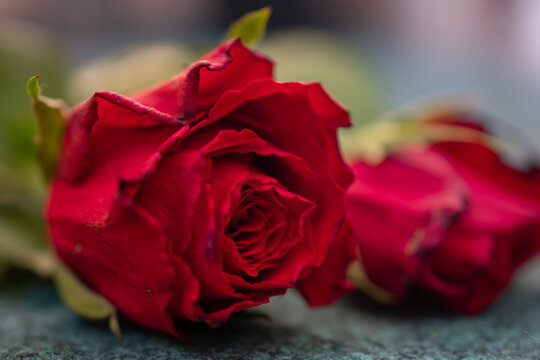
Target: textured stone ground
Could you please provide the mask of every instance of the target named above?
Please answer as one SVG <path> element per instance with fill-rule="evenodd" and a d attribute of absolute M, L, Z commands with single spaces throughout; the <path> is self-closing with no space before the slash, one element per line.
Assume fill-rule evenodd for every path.
<path fill-rule="evenodd" d="M 187 344 L 170 337 L 136 327 L 124 320 L 121 324 L 124 336 L 123 342 L 118 342 L 109 332 L 105 325 L 86 322 L 79 319 L 61 304 L 51 284 L 34 280 L 30 285 L 19 285 L 12 280 L 0 288 L 0 359 L 278 359 L 504 359 L 540 359 L 540 261 L 523 271 L 507 294 L 493 307 L 484 314 L 474 317 L 452 316 L 443 312 L 411 305 L 394 310 L 378 306 L 357 295 L 347 297 L 334 306 L 310 311 L 294 291 L 260 308 L 273 317 L 273 323 L 257 318 L 237 317 L 220 329 L 212 330 L 201 327 L 192 328 L 193 340 Z"/>

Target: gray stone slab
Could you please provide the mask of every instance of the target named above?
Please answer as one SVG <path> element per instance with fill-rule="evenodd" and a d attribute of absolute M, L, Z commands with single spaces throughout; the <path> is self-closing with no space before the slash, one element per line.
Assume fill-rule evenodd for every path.
<path fill-rule="evenodd" d="M 255 311 L 264 311 L 273 318 L 273 322 L 242 316 L 235 317 L 221 328 L 213 330 L 202 326 L 189 326 L 194 338 L 189 342 L 181 342 L 169 336 L 146 330 L 130 324 L 124 319 L 121 324 L 125 340 L 118 342 L 104 324 L 82 321 L 62 305 L 50 283 L 36 280 L 23 284 L 13 279 L 0 288 L 0 359 L 271 359 L 486 359 L 540 359 L 540 261 L 524 269 L 510 290 L 488 311 L 476 317 L 458 316 L 412 304 L 397 308 L 388 308 L 371 303 L 357 294 L 352 294 L 331 307 L 309 310 L 295 291 L 274 300 Z"/>

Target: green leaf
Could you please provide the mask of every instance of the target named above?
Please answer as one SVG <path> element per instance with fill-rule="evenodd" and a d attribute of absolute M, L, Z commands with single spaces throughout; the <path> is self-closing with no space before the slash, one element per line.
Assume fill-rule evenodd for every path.
<path fill-rule="evenodd" d="M 269 6 L 246 14 L 234 22 L 229 28 L 224 39 L 227 40 L 234 38 L 240 38 L 245 45 L 252 46 L 256 45 L 263 37 L 265 33 L 267 24 L 272 11 L 272 7 Z"/>
<path fill-rule="evenodd" d="M 38 78 L 39 80 L 39 75 L 36 75 L 29 79 L 27 83 L 26 89 L 28 94 L 31 98 L 36 99 L 39 97 L 40 93 L 39 83 Z"/>
<path fill-rule="evenodd" d="M 67 107 L 61 100 L 51 99 L 45 97 L 40 94 L 39 81 L 39 74 L 29 79 L 27 83 L 26 90 L 32 101 L 35 115 L 37 119 L 38 127 L 38 134 L 36 138 L 37 150 L 38 159 L 47 180 L 51 179 L 55 172 L 63 141 L 66 125 L 66 121 L 63 114 Z"/>
<path fill-rule="evenodd" d="M 98 320 L 109 319 L 109 326 L 114 335 L 121 341 L 122 337 L 118 322 L 116 308 L 105 298 L 88 287 L 67 267 L 59 261 L 54 276 L 54 280 L 60 296 L 64 303 L 80 316 L 87 319 L 94 320 Z"/>

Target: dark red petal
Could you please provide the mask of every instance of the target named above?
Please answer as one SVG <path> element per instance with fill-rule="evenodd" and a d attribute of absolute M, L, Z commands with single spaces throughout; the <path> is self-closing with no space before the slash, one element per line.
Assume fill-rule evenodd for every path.
<path fill-rule="evenodd" d="M 442 155 L 456 170 L 472 190 L 471 192 L 478 200 L 472 201 L 472 205 L 480 207 L 479 211 L 472 211 L 471 220 L 490 227 L 496 227 L 501 230 L 505 228 L 511 228 L 519 225 L 520 219 L 537 218 L 540 210 L 540 168 L 536 167 L 526 172 L 515 169 L 503 162 L 502 158 L 492 150 L 481 144 L 453 142 L 445 142 L 436 144 L 432 147 L 434 151 Z"/>
<path fill-rule="evenodd" d="M 516 269 L 532 256 L 538 253 L 540 246 L 540 226 L 536 224 L 499 235 L 466 233 L 470 230 L 461 229 L 454 231 L 445 241 L 444 246 L 434 252 L 418 281 L 418 290 L 420 295 L 437 302 L 455 311 L 470 314 L 475 314 L 482 311 L 497 299 L 509 284 Z M 453 245 L 446 246 L 446 242 Z"/>
<path fill-rule="evenodd" d="M 350 264 L 356 257 L 353 246 L 356 239 L 352 228 L 346 220 L 343 226 L 336 237 L 330 245 L 327 256 L 322 265 L 311 270 L 308 276 L 298 282 L 297 287 L 310 306 L 321 306 L 330 304 L 334 302 L 351 291 L 353 287 L 346 277 L 348 268 Z"/>
<path fill-rule="evenodd" d="M 120 132 L 114 131 L 101 131 L 92 135 L 89 139 L 89 149 L 87 166 L 84 175 L 74 182 L 62 179 L 55 180 L 62 189 L 59 194 L 69 194 L 69 201 L 75 206 L 71 216 L 76 221 L 95 223 L 103 222 L 108 213 L 114 198 L 120 192 L 130 196 L 136 191 L 132 189 L 144 175 L 151 172 L 155 165 L 162 158 L 158 150 L 162 142 L 170 136 L 172 129 L 168 127 L 157 127 L 144 130 L 126 129 Z M 55 201 L 57 195 L 51 196 L 51 201 Z"/>
<path fill-rule="evenodd" d="M 494 240 L 488 233 L 478 232 L 470 228 L 464 228 L 457 225 L 452 227 L 451 231 L 445 239 L 429 257 L 428 264 L 431 271 L 444 282 L 450 284 L 465 285 L 470 279 L 489 266 L 494 249 Z M 440 292 L 444 292 L 443 288 Z"/>
<path fill-rule="evenodd" d="M 206 158 L 195 152 L 175 152 L 163 155 L 162 159 L 157 163 L 153 172 L 147 175 L 140 185 L 139 190 L 135 196 L 135 200 L 158 220 L 162 226 L 165 233 L 173 242 L 173 252 L 180 257 L 191 238 L 191 229 L 193 221 L 195 207 L 199 197 L 203 184 L 206 180 L 211 164 Z"/>
<path fill-rule="evenodd" d="M 431 213 L 435 208 L 463 209 L 465 200 L 469 195 L 469 189 L 447 161 L 439 155 L 431 152 L 423 147 L 404 149 L 400 152 L 384 160 L 381 164 L 373 165 L 360 161 L 353 164 L 352 168 L 357 178 L 347 193 L 346 198 L 352 200 L 356 198 L 379 202 L 392 208 L 420 213 Z"/>
<path fill-rule="evenodd" d="M 514 273 L 522 263 L 540 251 L 540 172 L 537 167 L 528 172 L 522 172 L 507 165 L 494 151 L 479 143 L 443 142 L 432 146 L 433 151 L 443 156 L 453 167 L 470 189 L 469 204 L 467 211 L 456 224 L 452 226 L 449 236 L 443 242 L 429 257 L 427 266 L 418 282 L 422 290 L 447 306 L 455 310 L 468 313 L 476 313 L 484 309 L 496 299 L 510 282 Z"/>
<path fill-rule="evenodd" d="M 228 90 L 235 90 L 241 88 L 253 80 L 272 77 L 273 63 L 263 56 L 246 48 L 239 40 L 235 39 L 227 42 L 188 67 L 177 77 L 135 94 L 133 98 L 142 103 L 179 119 L 188 120 L 194 118 L 198 110 L 204 109 L 216 102 L 219 97 Z"/>
<path fill-rule="evenodd" d="M 150 173 L 143 179 L 135 196 L 135 200 L 158 220 L 165 234 L 171 241 L 171 255 L 174 268 L 178 281 L 174 293 L 174 299 L 171 305 L 171 312 L 175 318 L 185 318 L 197 321 L 202 315 L 202 310 L 198 308 L 194 309 L 190 304 L 199 300 L 201 290 L 198 281 L 194 282 L 190 279 L 197 279 L 189 265 L 189 261 L 184 261 L 184 252 L 192 238 L 192 226 L 205 226 L 205 223 L 201 224 L 195 210 L 201 190 L 209 169 L 209 162 L 198 153 L 180 152 L 164 154 L 160 161 L 156 163 L 154 171 Z"/>
<path fill-rule="evenodd" d="M 59 164 L 58 177 L 74 181 L 81 177 L 91 164 L 90 154 L 92 150 L 91 139 L 93 133 L 99 132 L 104 129 L 112 129 L 117 130 L 116 136 L 127 137 L 119 131 L 128 130 L 141 134 L 147 134 L 146 130 L 152 130 L 158 128 L 170 135 L 180 128 L 177 120 L 152 108 L 147 107 L 121 95 L 109 92 L 98 92 L 85 102 L 74 108 L 70 115 L 63 148 Z M 133 139 L 136 141 L 141 139 Z"/>
<path fill-rule="evenodd" d="M 326 139 L 328 146 L 330 165 L 334 180 L 345 190 L 353 180 L 353 176 L 349 168 L 345 163 L 340 154 L 339 144 L 337 138 L 337 130 L 341 127 L 346 127 L 351 125 L 348 111 L 342 106 L 325 91 L 319 83 L 308 84 L 308 93 L 311 101 L 311 106 L 321 119 L 322 119 L 326 129 Z"/>
<path fill-rule="evenodd" d="M 336 131 L 340 126 L 346 126 L 350 125 L 348 113 L 344 109 L 331 99 L 319 84 L 278 83 L 271 79 L 266 79 L 253 82 L 240 91 L 231 91 L 225 94 L 216 104 L 209 114 L 209 119 L 200 125 L 206 126 L 222 118 L 226 118 L 232 123 L 247 128 L 255 129 L 257 135 L 281 148 L 301 156 L 311 163 L 310 159 L 321 162 L 320 151 L 324 154 L 332 175 L 333 180 L 343 189 L 352 181 L 352 174 L 341 158 L 337 142 Z M 287 111 L 283 112 L 284 107 Z"/>
<path fill-rule="evenodd" d="M 223 271 L 222 262 L 222 250 L 221 238 L 217 236 L 217 232 L 214 215 L 213 216 L 214 205 L 209 184 L 205 184 L 202 189 L 191 224 L 191 242 L 189 243 L 182 256 L 183 260 L 189 265 L 193 273 L 201 284 L 199 304 L 206 313 L 211 312 L 211 309 L 215 308 L 219 309 L 223 302 L 234 302 L 240 300 L 247 299 L 248 296 L 236 292 L 228 280 L 226 275 Z"/>
<path fill-rule="evenodd" d="M 66 190 L 66 184 L 57 181 L 53 186 L 52 199 L 47 212 L 51 235 L 57 252 L 64 262 L 78 273 L 90 286 L 110 300 L 121 312 L 138 324 L 180 336 L 174 328 L 168 309 L 172 298 L 175 284 L 175 277 L 169 254 L 170 242 L 162 232 L 159 224 L 152 216 L 136 205 L 129 197 L 123 196 L 117 197 L 112 205 L 109 217 L 101 223 L 85 222 L 76 219 L 71 215 L 78 212 L 78 205 L 71 197 L 72 192 Z M 189 278 L 184 281 L 194 281 Z"/>

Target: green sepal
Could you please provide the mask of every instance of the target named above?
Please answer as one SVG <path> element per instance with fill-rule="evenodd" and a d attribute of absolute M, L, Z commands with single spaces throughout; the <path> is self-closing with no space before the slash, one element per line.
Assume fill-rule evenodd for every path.
<path fill-rule="evenodd" d="M 59 261 L 53 277 L 55 283 L 62 301 L 78 315 L 89 320 L 101 320 L 108 319 L 111 332 L 120 340 L 123 338 L 119 327 L 116 308 L 105 298 L 88 287 L 67 267 Z"/>
<path fill-rule="evenodd" d="M 62 147 L 66 125 L 66 121 L 63 113 L 65 113 L 67 108 L 63 101 L 42 96 L 39 85 L 39 74 L 27 80 L 26 90 L 32 101 L 34 112 L 37 119 L 38 133 L 36 138 L 37 152 L 37 157 L 47 181 L 50 181 L 54 175 Z"/>
<path fill-rule="evenodd" d="M 254 46 L 263 38 L 266 31 L 266 27 L 272 11 L 271 5 L 259 10 L 248 13 L 244 15 L 230 25 L 225 37 L 225 41 L 234 38 L 240 38 L 243 43 L 248 46 Z"/>

